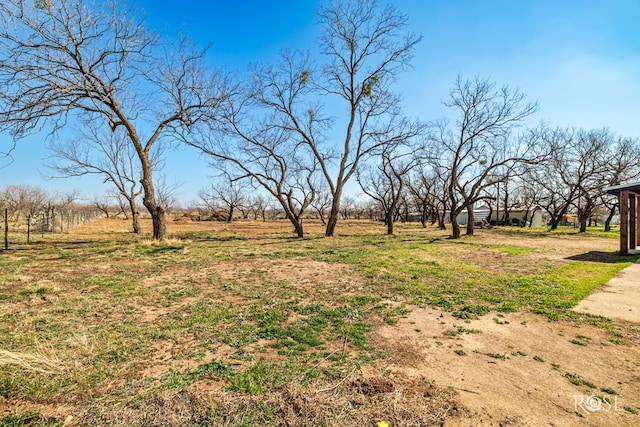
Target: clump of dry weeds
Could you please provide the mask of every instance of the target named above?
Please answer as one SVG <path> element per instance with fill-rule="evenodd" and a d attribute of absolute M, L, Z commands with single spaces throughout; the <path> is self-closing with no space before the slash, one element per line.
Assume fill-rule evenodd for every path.
<path fill-rule="evenodd" d="M 116 426 L 144 425 L 149 426 L 225 426 L 248 425 L 301 426 L 323 425 L 330 426 L 368 426 L 382 420 L 386 421 L 392 426 L 442 426 L 445 419 L 459 414 L 462 410 L 456 402 L 453 392 L 435 386 L 420 379 L 409 380 L 386 377 L 358 378 L 340 383 L 338 387 L 328 389 L 291 383 L 277 387 L 263 395 L 250 395 L 231 392 L 205 391 L 196 386 L 180 391 L 160 391 L 135 404 L 119 407 L 95 407 L 73 418 L 73 425 Z"/>
<path fill-rule="evenodd" d="M 33 354 L 9 351 L 0 349 L 0 366 L 11 365 L 17 366 L 26 371 L 49 375 L 60 373 L 66 369 L 65 365 L 58 359 L 56 355 L 50 352 L 46 353 Z"/>

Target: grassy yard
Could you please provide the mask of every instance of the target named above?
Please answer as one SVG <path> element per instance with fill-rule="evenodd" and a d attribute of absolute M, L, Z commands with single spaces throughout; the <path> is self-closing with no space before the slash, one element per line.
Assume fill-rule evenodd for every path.
<path fill-rule="evenodd" d="M 569 228 L 550 233 L 543 229 L 506 228 L 479 232 L 478 236 L 451 241 L 445 232 L 400 223 L 395 236 L 384 236 L 381 224 L 362 222 L 340 223 L 336 238 L 323 238 L 320 224 L 308 224 L 308 239 L 297 240 L 285 222 L 221 224 L 213 223 L 171 224 L 169 240 L 158 242 L 117 230 L 127 224 L 121 220 L 101 220 L 100 224 L 64 234 L 37 238 L 29 245 L 15 244 L 0 256 L 0 395 L 9 411 L 0 417 L 0 426 L 64 425 L 86 425 L 270 425 L 292 420 L 293 425 L 327 425 L 343 419 L 345 425 L 355 425 L 399 402 L 384 401 L 385 382 L 365 383 L 356 372 L 389 356 L 371 338 L 371 332 L 381 325 L 392 325 L 416 306 L 436 306 L 462 320 L 497 312 L 527 311 L 541 314 L 553 321 L 590 322 L 607 327 L 607 319 L 578 316 L 568 309 L 638 258 L 617 256 L 617 234 L 591 230 L 584 236 Z M 438 401 L 452 398 L 443 390 L 433 390 L 427 383 L 410 385 L 416 393 L 439 393 Z M 405 401 L 408 418 L 417 401 Z"/>

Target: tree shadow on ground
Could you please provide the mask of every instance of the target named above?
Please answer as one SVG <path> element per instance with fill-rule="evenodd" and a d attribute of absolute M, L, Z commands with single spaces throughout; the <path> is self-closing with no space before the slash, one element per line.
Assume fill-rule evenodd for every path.
<path fill-rule="evenodd" d="M 584 261 L 606 263 L 620 263 L 635 262 L 639 259 L 639 255 L 622 255 L 618 252 L 590 251 L 585 253 L 571 256 L 564 259 L 575 261 Z"/>

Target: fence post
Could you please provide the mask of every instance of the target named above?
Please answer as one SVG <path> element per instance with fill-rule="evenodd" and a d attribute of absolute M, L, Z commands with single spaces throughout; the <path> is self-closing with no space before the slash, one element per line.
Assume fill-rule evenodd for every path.
<path fill-rule="evenodd" d="M 4 213 L 4 249 L 8 251 L 8 208 L 5 208 Z"/>

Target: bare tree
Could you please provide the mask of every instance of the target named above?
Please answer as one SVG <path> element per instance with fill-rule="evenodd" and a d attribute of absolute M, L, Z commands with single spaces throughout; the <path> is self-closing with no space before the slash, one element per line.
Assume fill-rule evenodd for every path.
<path fill-rule="evenodd" d="M 500 170 L 499 173 L 492 174 L 487 177 L 487 183 L 492 185 L 485 186 L 484 191 L 487 196 L 485 199 L 489 206 L 490 211 L 486 221 L 493 221 L 500 225 L 510 225 L 510 217 L 512 210 L 520 205 L 520 185 L 519 169 L 525 169 L 521 165 Z M 495 220 L 493 213 L 493 201 L 495 201 Z"/>
<path fill-rule="evenodd" d="M 98 175 L 114 186 L 118 194 L 126 200 L 131 214 L 133 232 L 137 234 L 141 232 L 137 202 L 138 197 L 142 194 L 143 190 L 140 180 L 142 173 L 137 154 L 126 133 L 121 129 L 110 130 L 103 127 L 98 127 L 95 123 L 87 122 L 78 131 L 79 135 L 75 138 L 63 142 L 55 138 L 49 146 L 53 154 L 50 167 L 58 176 L 63 177 L 91 175 Z M 154 171 L 161 162 L 160 150 L 155 148 L 148 155 Z"/>
<path fill-rule="evenodd" d="M 0 192 L 0 208 L 9 210 L 9 221 L 16 222 L 20 222 L 29 215 L 34 215 L 40 212 L 47 204 L 51 202 L 52 196 L 47 192 L 41 188 L 28 185 L 11 185 L 3 188 Z"/>
<path fill-rule="evenodd" d="M 393 6 L 378 9 L 376 1 L 356 0 L 352 1 L 331 1 L 327 7 L 320 10 L 320 22 L 322 26 L 321 49 L 327 60 L 316 83 L 321 93 L 333 96 L 344 103 L 344 120 L 335 124 L 342 127 L 342 141 L 326 150 L 319 142 L 318 138 L 300 128 L 297 129 L 317 159 L 332 195 L 332 203 L 327 222 L 325 236 L 333 236 L 337 224 L 344 187 L 356 171 L 360 162 L 375 150 L 398 138 L 406 128 L 397 125 L 401 119 L 399 112 L 400 98 L 392 90 L 391 86 L 401 71 L 410 63 L 414 46 L 420 41 L 421 37 L 411 34 L 401 35 L 401 31 L 407 24 L 407 17 Z M 332 175 L 328 162 L 335 157 L 338 162 L 337 174 Z M 299 115 L 289 109 L 288 113 L 294 121 Z"/>
<path fill-rule="evenodd" d="M 259 195 L 252 197 L 249 204 L 253 213 L 253 219 L 256 220 L 260 217 L 264 223 L 266 220 L 266 211 L 268 207 L 268 203 L 266 199 L 263 195 Z"/>
<path fill-rule="evenodd" d="M 214 206 L 223 210 L 226 214 L 226 222 L 232 222 L 236 209 L 240 209 L 241 206 L 247 204 L 247 190 L 248 186 L 244 182 L 231 179 L 229 176 L 226 176 L 217 182 L 209 184 L 209 187 L 202 189 L 199 193 L 200 198 L 209 206 Z"/>
<path fill-rule="evenodd" d="M 541 210 L 540 206 L 544 190 L 542 185 L 534 180 L 532 171 L 541 167 L 540 163 L 533 165 L 523 165 L 515 171 L 515 175 L 508 180 L 505 184 L 504 189 L 501 193 L 502 217 L 496 214 L 496 218 L 504 223 L 509 223 L 510 214 L 513 209 L 517 208 L 524 211 L 524 215 L 520 221 L 520 226 L 524 227 L 528 224 L 532 226 L 532 219 L 537 210 Z"/>
<path fill-rule="evenodd" d="M 355 198 L 351 196 L 344 196 L 341 202 L 340 214 L 343 220 L 350 219 L 353 215 L 357 206 L 357 202 Z"/>
<path fill-rule="evenodd" d="M 368 168 L 358 172 L 356 178 L 364 193 L 376 201 L 382 208 L 388 236 L 394 233 L 394 224 L 400 204 L 403 200 L 406 181 L 408 175 L 418 162 L 418 158 L 415 154 L 415 150 L 404 142 L 402 144 L 388 145 L 383 148 L 379 158 L 379 162 L 374 169 Z M 405 215 L 408 216 L 408 208 L 407 206 Z"/>
<path fill-rule="evenodd" d="M 326 219 L 329 207 L 331 206 L 331 200 L 332 202 L 331 194 L 326 186 L 324 186 L 317 190 L 317 194 L 314 200 L 311 204 L 311 206 L 316 212 L 322 223 L 325 227 L 327 223 Z"/>
<path fill-rule="evenodd" d="M 315 198 L 317 183 L 315 177 L 319 164 L 299 140 L 298 135 L 288 116 L 281 114 L 276 105 L 291 106 L 301 94 L 309 91 L 308 78 L 298 72 L 300 68 L 307 69 L 308 57 L 295 55 L 285 51 L 282 55 L 282 60 L 277 68 L 263 67 L 254 68 L 251 82 L 237 85 L 233 95 L 228 98 L 221 109 L 217 120 L 203 123 L 181 137 L 184 142 L 199 149 L 209 156 L 213 165 L 225 171 L 234 180 L 248 179 L 252 184 L 265 190 L 277 200 L 300 238 L 304 237 L 303 215 Z M 309 130 L 318 123 L 310 117 L 304 125 Z"/>
<path fill-rule="evenodd" d="M 254 89 L 250 98 L 245 97 L 234 105 L 231 121 L 233 129 L 244 141 L 245 146 L 251 146 L 258 154 L 243 153 L 242 158 L 202 140 L 194 144 L 215 157 L 229 161 L 265 188 L 280 201 L 288 217 L 298 230 L 301 207 L 306 208 L 315 199 L 317 183 L 314 175 L 318 172 L 327 186 L 332 198 L 325 231 L 325 236 L 333 236 L 338 220 L 344 188 L 356 171 L 360 162 L 374 151 L 401 136 L 405 128 L 401 126 L 400 99 L 391 89 L 400 72 L 408 66 L 415 45 L 421 38 L 413 34 L 400 34 L 407 24 L 407 18 L 391 5 L 380 9 L 374 0 L 333 0 L 320 10 L 321 39 L 320 46 L 325 62 L 316 67 L 306 56 L 284 51 L 281 62 L 274 67 L 258 67 L 252 72 Z M 259 128 L 249 129 L 239 126 L 243 106 L 266 109 L 255 122 L 260 124 Z M 323 113 L 323 105 L 330 105 L 335 117 L 329 117 Z M 294 208 L 290 201 L 294 193 L 298 195 Z M 284 150 L 285 143 L 293 146 Z M 295 192 L 288 196 L 290 190 L 295 188 Z"/>
<path fill-rule="evenodd" d="M 144 191 L 143 203 L 152 217 L 154 238 L 163 238 L 166 233 L 165 210 L 158 201 L 153 179 L 152 148 L 174 130 L 191 126 L 217 105 L 221 96 L 219 78 L 201 64 L 205 50 L 196 49 L 184 37 L 176 47 L 165 47 L 155 35 L 148 32 L 133 12 L 113 0 L 107 4 L 91 0 L 60 0 L 52 1 L 4 0 L 0 5 L 0 115 L 0 130 L 9 132 L 18 139 L 47 126 L 53 134 L 75 118 L 98 123 L 114 131 L 123 129 L 138 158 L 142 175 L 140 181 Z"/>
<path fill-rule="evenodd" d="M 428 221 L 432 224 L 438 222 L 438 228 L 442 230 L 446 229 L 445 221 L 446 217 L 447 201 L 445 184 L 447 180 L 439 174 L 437 170 L 428 161 L 417 165 L 412 174 L 409 175 L 407 182 L 407 188 L 413 200 L 413 204 L 421 216 L 420 222 L 425 229 Z"/>
<path fill-rule="evenodd" d="M 130 206 L 126 198 L 123 197 L 120 193 L 115 187 L 107 189 L 106 196 L 113 200 L 116 206 L 118 211 L 115 216 L 118 216 L 121 212 L 126 220 L 130 219 Z"/>
<path fill-rule="evenodd" d="M 546 125 L 542 125 L 534 131 L 538 134 L 540 139 L 554 148 L 554 154 L 535 168 L 528 168 L 525 176 L 530 186 L 535 186 L 540 188 L 535 192 L 539 193 L 538 203 L 550 218 L 550 229 L 554 231 L 558 227 L 570 208 L 577 195 L 577 187 L 574 182 L 573 172 L 564 173 L 564 169 L 568 160 L 565 155 L 574 148 L 572 131 L 561 128 L 550 128 Z"/>
<path fill-rule="evenodd" d="M 113 208 L 112 202 L 106 194 L 101 196 L 96 196 L 92 199 L 91 204 L 94 207 L 103 214 L 104 214 L 107 219 L 110 218 L 112 208 Z"/>
<path fill-rule="evenodd" d="M 613 143 L 613 134 L 607 129 L 599 129 L 601 130 L 579 131 L 577 137 L 577 142 L 578 148 L 576 151 L 582 154 L 579 162 L 581 167 L 578 168 L 578 173 L 585 177 L 578 182 L 578 198 L 574 205 L 577 209 L 577 218 L 580 225 L 580 232 L 586 232 L 588 222 L 591 221 L 592 214 L 599 206 L 604 187 L 608 185 L 609 181 L 607 176 L 610 172 L 610 167 L 609 150 Z"/>
<path fill-rule="evenodd" d="M 562 222 L 568 213 L 576 213 L 581 224 L 581 230 L 586 230 L 586 223 L 603 189 L 607 182 L 606 175 L 610 167 L 607 163 L 609 152 L 610 139 L 607 131 L 586 131 L 578 129 L 550 128 L 546 126 L 542 126 L 535 131 L 539 134 L 539 139 L 552 146 L 553 154 L 537 168 L 530 170 L 531 179 L 544 189 L 540 199 L 540 204 L 550 217 L 550 229 L 555 230 Z"/>
<path fill-rule="evenodd" d="M 445 104 L 456 112 L 457 118 L 453 128 L 445 119 L 435 124 L 433 137 L 436 143 L 436 151 L 435 162 L 440 168 L 449 170 L 447 189 L 453 238 L 459 238 L 461 233 L 457 217 L 465 208 L 468 213 L 467 235 L 472 235 L 474 222 L 473 212 L 475 203 L 486 196 L 486 189 L 508 176 L 506 172 L 520 163 L 534 163 L 543 157 L 533 149 L 537 146 L 533 138 L 514 138 L 513 131 L 523 124 L 524 120 L 537 110 L 537 103 L 526 103 L 524 95 L 517 90 L 512 90 L 507 86 L 498 87 L 487 79 L 476 78 L 465 80 L 459 75 Z"/>
<path fill-rule="evenodd" d="M 609 147 L 609 151 L 607 155 L 608 161 L 607 185 L 612 186 L 619 185 L 636 180 L 640 177 L 640 146 L 637 139 L 622 137 L 617 137 L 614 143 Z M 611 222 L 617 209 L 619 209 L 619 201 L 618 197 L 602 192 L 600 196 L 600 202 L 607 212 L 607 216 L 605 220 L 604 227 L 605 231 L 610 231 L 611 227 Z"/>

